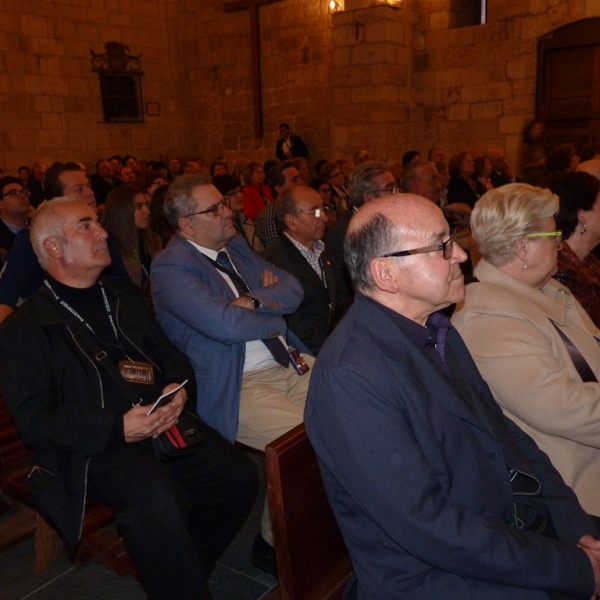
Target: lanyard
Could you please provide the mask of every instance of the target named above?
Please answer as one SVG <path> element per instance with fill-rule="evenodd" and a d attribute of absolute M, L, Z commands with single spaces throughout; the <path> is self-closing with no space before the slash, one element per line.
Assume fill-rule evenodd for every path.
<path fill-rule="evenodd" d="M 45 279 L 44 283 L 54 296 L 57 301 L 84 325 L 97 337 L 93 329 L 78 312 L 57 295 L 47 279 Z M 120 346 L 120 344 L 117 331 L 112 314 L 112 312 L 103 284 L 99 281 L 98 281 L 103 298 L 105 309 L 116 339 Z"/>

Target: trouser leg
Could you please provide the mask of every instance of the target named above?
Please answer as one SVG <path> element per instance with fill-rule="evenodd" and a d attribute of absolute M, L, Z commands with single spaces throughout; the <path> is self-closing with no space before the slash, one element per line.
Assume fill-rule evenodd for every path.
<path fill-rule="evenodd" d="M 88 496 L 109 505 L 115 509 L 117 524 L 122 535 L 125 546 L 140 577 L 142 585 L 151 600 L 194 600 L 208 598 L 206 580 L 201 562 L 188 531 L 187 525 L 189 502 L 185 491 L 165 467 L 154 458 L 152 449 L 132 444 L 100 457 L 91 458 L 88 472 Z"/>
<path fill-rule="evenodd" d="M 201 422 L 200 427 L 205 439 L 192 455 L 182 460 L 176 460 L 165 463 L 170 471 L 184 487 L 192 504 L 188 521 L 190 533 L 206 574 L 210 576 L 217 560 L 244 524 L 252 508 L 257 494 L 258 480 L 255 465 L 241 452 L 234 447 L 217 432 Z"/>

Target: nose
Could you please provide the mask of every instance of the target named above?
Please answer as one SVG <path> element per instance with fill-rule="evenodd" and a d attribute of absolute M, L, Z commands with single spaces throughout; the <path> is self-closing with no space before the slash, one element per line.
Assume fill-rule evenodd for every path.
<path fill-rule="evenodd" d="M 455 240 L 451 260 L 455 260 L 455 262 L 461 263 L 466 261 L 468 257 L 466 253 L 459 245 Z"/>

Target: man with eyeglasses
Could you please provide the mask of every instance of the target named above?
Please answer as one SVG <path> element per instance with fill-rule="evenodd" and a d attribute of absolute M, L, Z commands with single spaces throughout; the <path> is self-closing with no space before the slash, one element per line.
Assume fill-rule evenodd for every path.
<path fill-rule="evenodd" d="M 351 208 L 339 218 L 328 233 L 325 240 L 330 255 L 335 257 L 336 281 L 341 282 L 341 288 L 339 301 L 349 303 L 352 299 L 352 283 L 344 261 L 343 245 L 349 223 L 352 216 L 362 205 L 385 194 L 396 194 L 399 190 L 394 176 L 387 165 L 381 162 L 370 161 L 360 163 L 351 173 L 348 180 L 348 189 Z"/>
<path fill-rule="evenodd" d="M 28 216 L 32 208 L 29 201 L 30 192 L 23 186 L 22 181 L 17 177 L 7 176 L 0 179 L 0 248 L 9 251 L 12 246 L 17 234 L 22 230 L 27 228 L 29 221 Z"/>
<path fill-rule="evenodd" d="M 17 234 L 6 263 L 0 274 L 0 323 L 12 312 L 21 301 L 25 300 L 41 286 L 43 281 L 43 271 L 33 250 L 30 238 L 28 227 Z M 95 196 L 85 172 L 78 163 L 71 162 L 65 163 L 55 162 L 46 172 L 44 178 L 44 193 L 48 201 L 60 196 L 72 196 L 96 211 L 96 205 Z M 122 257 L 113 238 L 109 237 L 107 241 L 112 262 L 109 268 L 110 274 L 116 277 L 129 280 L 130 279 L 124 267 Z"/>
<path fill-rule="evenodd" d="M 412 163 L 405 167 L 401 177 L 401 185 L 403 192 L 410 193 L 422 196 L 430 200 L 439 206 L 442 187 L 437 169 L 433 163 L 429 162 Z"/>
<path fill-rule="evenodd" d="M 300 281 L 305 295 L 297 310 L 285 317 L 288 326 L 304 343 L 312 353 L 316 356 L 339 317 L 339 310 L 337 298 L 337 284 L 331 258 L 328 253 L 323 242 L 329 207 L 325 206 L 319 193 L 307 186 L 295 186 L 281 193 L 275 202 L 275 214 L 280 232 L 280 237 L 262 254 L 265 259 L 292 274 Z"/>
<path fill-rule="evenodd" d="M 326 490 L 353 564 L 355 579 L 349 598 L 388 600 L 417 600 L 441 597 L 450 600 L 528 600 L 589 598 L 600 592 L 600 542 L 594 538 L 596 527 L 536 443 L 503 414 L 478 371 L 462 339 L 441 310 L 466 296 L 460 264 L 467 256 L 454 241 L 440 208 L 421 196 L 404 194 L 372 201 L 360 209 L 350 223 L 345 245 L 346 260 L 357 292 L 353 306 L 325 344 L 315 364 L 305 415 L 307 433 L 318 458 Z"/>
<path fill-rule="evenodd" d="M 305 402 L 313 357 L 298 354 L 306 348 L 287 326 L 284 316 L 295 312 L 302 298 L 302 287 L 292 275 L 264 260 L 237 234 L 223 196 L 212 184 L 209 176 L 200 174 L 176 179 L 169 188 L 164 203 L 165 216 L 176 232 L 165 250 L 154 259 L 151 270 L 152 291 L 157 317 L 171 341 L 191 359 L 198 384 L 197 409 L 202 419 L 232 442 L 237 440 L 261 451 L 268 443 L 302 422 Z M 262 531 L 256 538 L 252 553 L 253 563 L 259 568 L 277 574 L 269 512 L 266 508 L 263 514 Z"/>

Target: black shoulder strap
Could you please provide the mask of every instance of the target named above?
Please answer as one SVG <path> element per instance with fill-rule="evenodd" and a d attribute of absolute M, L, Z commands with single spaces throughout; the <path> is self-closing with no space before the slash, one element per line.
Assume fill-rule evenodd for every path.
<path fill-rule="evenodd" d="M 550 321 L 557 331 L 565 345 L 572 361 L 583 382 L 598 382 L 598 381 L 592 370 L 587 362 L 576 347 L 551 319 Z"/>

